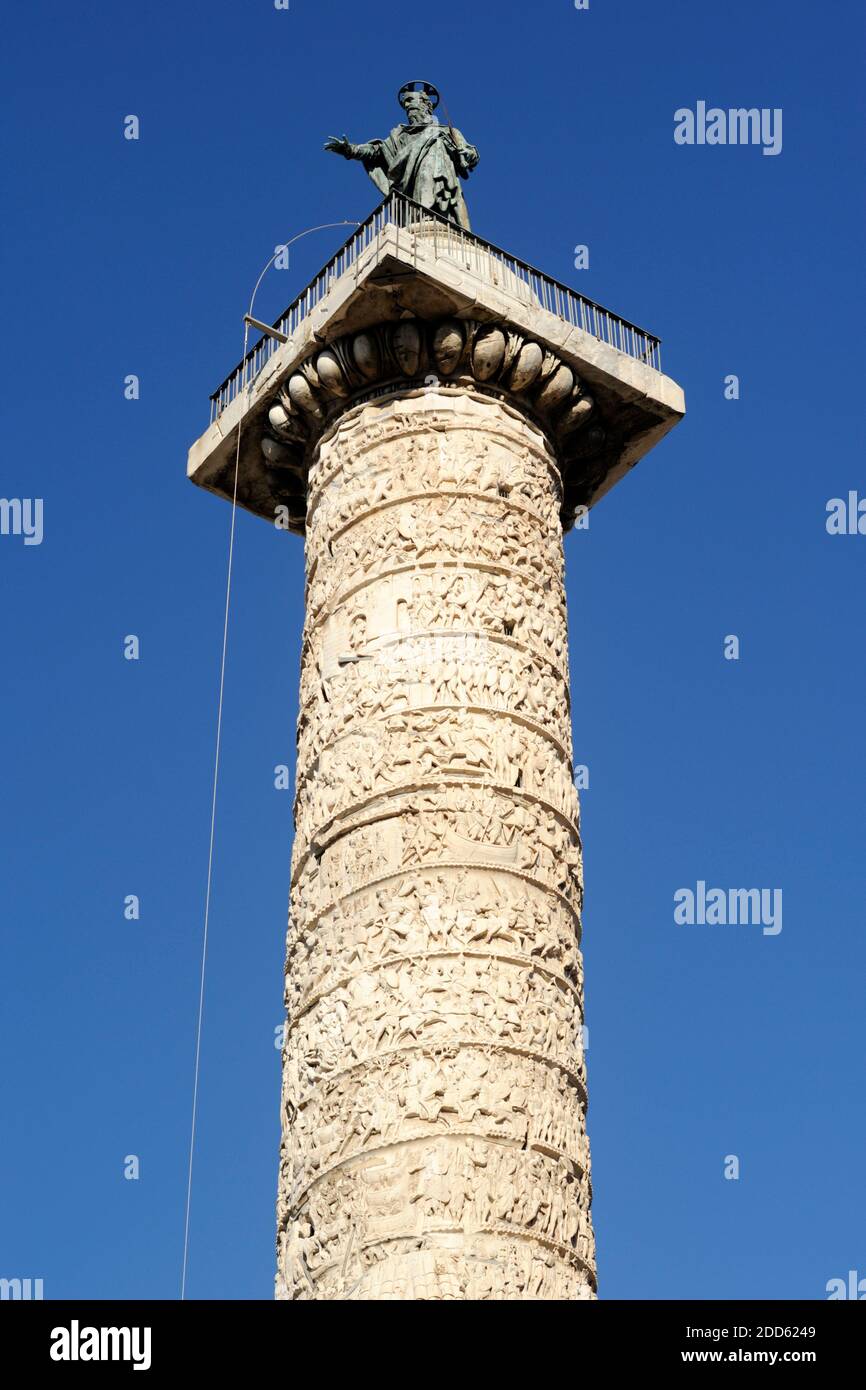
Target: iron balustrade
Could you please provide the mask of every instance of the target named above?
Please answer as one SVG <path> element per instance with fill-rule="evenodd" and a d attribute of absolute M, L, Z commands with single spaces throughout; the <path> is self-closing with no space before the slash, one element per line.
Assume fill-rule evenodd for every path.
<path fill-rule="evenodd" d="M 273 327 L 290 339 L 338 278 L 350 269 L 379 234 L 388 227 L 411 231 L 423 223 L 425 244 L 432 244 L 433 253 L 458 260 L 481 277 L 496 281 L 504 270 L 510 281 L 510 291 L 523 287 L 530 301 L 621 352 L 661 372 L 659 339 L 493 244 L 397 192 L 392 192 L 363 222 L 312 281 L 290 305 Z M 282 343 L 264 335 L 249 351 L 246 356 L 210 397 L 212 423 L 241 392 L 253 381 Z"/>

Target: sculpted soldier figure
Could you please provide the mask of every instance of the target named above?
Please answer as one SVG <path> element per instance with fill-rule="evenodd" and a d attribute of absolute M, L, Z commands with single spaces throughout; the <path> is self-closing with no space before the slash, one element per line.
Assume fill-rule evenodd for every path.
<path fill-rule="evenodd" d="M 347 158 L 361 161 L 377 188 L 385 195 L 394 189 L 468 230 L 470 223 L 460 184 L 478 164 L 479 153 L 455 128 L 441 126 L 434 112 L 441 96 L 433 84 L 421 81 L 405 83 L 398 93 L 398 100 L 406 114 L 407 122 L 394 128 L 386 139 L 354 144 L 345 137 L 329 137 L 323 148 Z"/>

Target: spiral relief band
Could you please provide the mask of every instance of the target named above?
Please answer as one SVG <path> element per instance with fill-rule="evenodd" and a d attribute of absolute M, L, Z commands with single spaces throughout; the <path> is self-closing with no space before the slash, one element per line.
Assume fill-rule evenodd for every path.
<path fill-rule="evenodd" d="M 319 353 L 319 385 L 282 394 L 307 416 L 307 613 L 303 643 L 284 1067 L 276 1296 L 291 1299 L 586 1299 L 595 1293 L 579 939 L 582 883 L 579 813 L 572 775 L 560 472 L 549 433 L 529 414 L 466 381 L 444 390 L 395 390 L 375 400 L 344 399 L 341 414 L 309 412 L 325 371 Z"/>

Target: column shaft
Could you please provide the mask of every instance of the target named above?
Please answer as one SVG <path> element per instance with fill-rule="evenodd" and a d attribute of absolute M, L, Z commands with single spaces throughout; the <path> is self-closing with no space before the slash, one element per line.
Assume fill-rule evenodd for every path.
<path fill-rule="evenodd" d="M 503 397 L 466 388 L 435 387 L 383 396 L 347 410 L 318 442 L 310 471 L 306 538 L 307 580 L 287 977 L 277 1295 L 289 1299 L 575 1299 L 594 1297 L 579 935 L 582 886 L 578 807 L 572 777 L 560 476 L 552 447 L 542 431 Z"/>

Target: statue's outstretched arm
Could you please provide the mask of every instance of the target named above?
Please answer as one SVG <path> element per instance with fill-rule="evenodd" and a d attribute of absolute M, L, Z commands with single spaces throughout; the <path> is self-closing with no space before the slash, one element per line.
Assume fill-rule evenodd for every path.
<path fill-rule="evenodd" d="M 342 137 L 331 137 L 324 143 L 324 149 L 341 155 L 346 159 L 378 163 L 382 144 L 382 140 L 377 140 L 356 144 L 349 141 L 344 134 Z"/>

